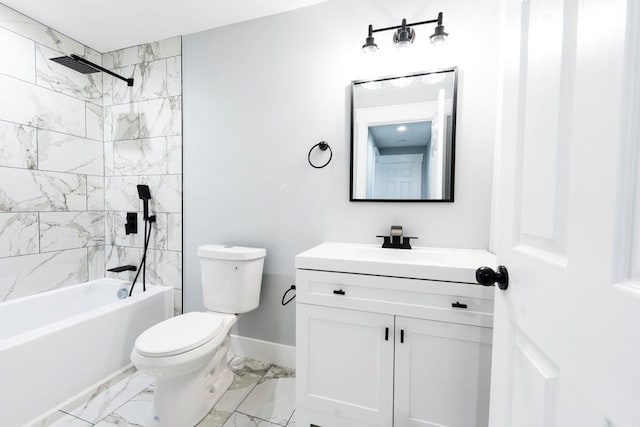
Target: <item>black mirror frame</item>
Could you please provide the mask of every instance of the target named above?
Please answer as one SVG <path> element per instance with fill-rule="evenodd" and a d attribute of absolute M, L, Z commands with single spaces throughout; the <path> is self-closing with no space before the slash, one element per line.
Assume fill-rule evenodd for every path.
<path fill-rule="evenodd" d="M 455 183 L 455 165 L 456 143 L 457 102 L 458 80 L 458 67 L 445 68 L 407 74 L 392 75 L 374 79 L 357 80 L 351 81 L 351 90 L 350 103 L 351 101 L 350 128 L 350 187 L 349 192 L 350 198 L 350 202 L 373 202 L 430 203 L 450 203 L 454 202 Z M 354 169 L 354 99 L 355 85 L 370 82 L 374 82 L 383 81 L 406 77 L 412 77 L 433 74 L 447 73 L 452 71 L 454 75 L 453 105 L 451 152 L 451 184 L 450 197 L 446 199 L 354 199 L 353 177 Z"/>

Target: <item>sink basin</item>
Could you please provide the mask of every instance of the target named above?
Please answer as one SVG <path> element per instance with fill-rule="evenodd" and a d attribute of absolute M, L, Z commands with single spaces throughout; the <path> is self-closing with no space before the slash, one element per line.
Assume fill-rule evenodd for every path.
<path fill-rule="evenodd" d="M 458 249 L 450 248 L 415 247 L 411 250 L 397 249 L 383 249 L 377 245 L 327 242 L 306 251 L 296 256 L 295 267 L 301 269 L 354 273 L 444 281 L 451 281 L 469 283 L 475 283 L 475 270 L 479 267 L 484 266 L 495 267 L 495 256 L 487 251 L 483 250 Z"/>

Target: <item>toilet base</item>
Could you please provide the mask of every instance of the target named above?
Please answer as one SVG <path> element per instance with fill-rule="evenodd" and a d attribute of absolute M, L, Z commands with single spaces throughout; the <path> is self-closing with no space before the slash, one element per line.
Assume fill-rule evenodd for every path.
<path fill-rule="evenodd" d="M 149 427 L 160 427 L 195 426 L 209 413 L 215 404 L 230 387 L 234 379 L 234 375 L 226 365 L 226 358 L 229 345 L 229 338 L 227 337 L 220 350 L 206 368 L 188 374 L 171 377 L 158 377 L 154 392 L 152 413 Z"/>

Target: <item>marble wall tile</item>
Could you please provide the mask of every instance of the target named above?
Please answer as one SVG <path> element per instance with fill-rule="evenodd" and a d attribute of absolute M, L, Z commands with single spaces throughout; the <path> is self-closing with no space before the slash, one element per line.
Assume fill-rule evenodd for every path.
<path fill-rule="evenodd" d="M 134 85 L 130 87 L 122 80 L 112 77 L 109 80 L 110 101 L 110 105 L 122 104 L 134 102 L 139 100 L 142 86 L 142 80 L 140 70 L 138 64 L 136 64 L 114 69 L 114 72 L 128 78 L 134 78 Z"/>
<path fill-rule="evenodd" d="M 136 103 L 116 105 L 105 107 L 105 132 L 110 128 L 111 134 L 105 136 L 105 140 L 114 141 L 121 140 L 136 139 L 140 137 L 139 114 L 139 105 Z"/>
<path fill-rule="evenodd" d="M 167 170 L 168 174 L 182 174 L 182 136 L 170 136 L 166 137 L 167 141 Z"/>
<path fill-rule="evenodd" d="M 103 141 L 104 137 L 104 119 L 103 108 L 102 106 L 87 102 L 86 105 L 86 137 L 93 140 Z"/>
<path fill-rule="evenodd" d="M 0 120 L 6 120 L 11 122 L 29 125 L 40 128 L 52 130 L 79 136 L 85 136 L 85 102 L 81 100 L 15 79 L 0 75 L 0 91 L 3 100 L 11 100 L 11 102 L 0 102 Z"/>
<path fill-rule="evenodd" d="M 114 175 L 158 175 L 167 173 L 167 142 L 166 138 L 162 137 L 158 138 L 131 140 L 117 141 L 113 143 Z"/>
<path fill-rule="evenodd" d="M 106 245 L 113 245 L 143 248 L 144 244 L 144 224 L 142 212 L 138 212 L 137 222 L 138 230 L 138 234 L 131 234 L 127 235 L 125 231 L 126 216 L 127 212 L 113 211 L 106 211 Z M 154 249 L 167 249 L 168 236 L 167 235 L 167 213 L 155 213 L 156 217 L 156 221 L 152 226 L 152 230 L 149 244 L 149 248 Z"/>
<path fill-rule="evenodd" d="M 0 269 L 3 273 L 0 277 L 0 302 L 31 295 L 83 282 L 88 281 L 87 262 L 87 252 L 85 248 L 55 252 L 43 253 L 0 259 Z"/>
<path fill-rule="evenodd" d="M 165 61 L 167 61 L 167 92 L 168 96 L 177 96 L 182 94 L 182 68 L 181 59 L 180 55 L 175 57 L 169 58 Z"/>
<path fill-rule="evenodd" d="M 8 212 L 27 211 L 61 211 L 86 210 L 87 205 L 86 188 L 86 178 L 80 175 L 45 172 L 8 168 L 0 168 L 0 181 L 2 185 L 0 189 L 0 211 Z"/>
<path fill-rule="evenodd" d="M 160 59 L 181 55 L 181 45 L 182 41 L 180 36 L 176 36 L 170 38 L 138 46 L 138 55 L 139 53 L 138 61 L 139 63 L 148 62 Z"/>
<path fill-rule="evenodd" d="M 140 102 L 140 133 L 141 137 L 150 137 L 161 136 L 180 135 L 182 131 L 181 97 L 177 96 L 154 100 Z"/>
<path fill-rule="evenodd" d="M 0 27 L 0 46 L 2 46 L 2 55 L 0 55 L 0 73 L 30 82 L 35 84 L 35 57 L 34 52 L 35 46 L 34 42 L 13 32 Z"/>
<path fill-rule="evenodd" d="M 176 289 L 182 289 L 182 252 L 156 250 L 150 249 L 147 255 L 147 278 L 151 284 L 172 287 Z"/>
<path fill-rule="evenodd" d="M 6 257 L 36 253 L 39 252 L 38 223 L 38 213 L 0 213 L 0 257 Z"/>
<path fill-rule="evenodd" d="M 61 172 L 76 173 L 102 176 L 104 172 L 103 157 L 103 142 L 60 133 L 43 130 L 38 130 L 38 169 L 43 170 Z"/>
<path fill-rule="evenodd" d="M 94 63 L 102 66 L 103 62 L 103 55 L 99 52 L 98 51 L 93 49 L 88 46 L 84 46 L 85 52 L 83 56 L 85 58 L 90 61 Z"/>
<path fill-rule="evenodd" d="M 179 175 L 160 175 L 156 176 L 142 176 L 139 183 L 149 185 L 151 190 L 152 198 L 150 202 L 150 208 L 155 212 L 162 212 L 177 213 L 182 212 L 182 177 Z"/>
<path fill-rule="evenodd" d="M 134 265 L 138 268 L 141 257 L 140 250 L 136 248 L 121 246 L 115 246 L 105 245 L 105 262 L 107 270 L 116 267 L 126 265 Z M 129 272 L 115 273 L 106 271 L 106 277 L 111 278 L 115 278 L 125 280 L 132 280 L 135 276 L 135 272 Z"/>
<path fill-rule="evenodd" d="M 105 177 L 105 206 L 107 210 L 124 211 L 138 211 L 141 206 L 137 191 L 138 177 L 130 177 Z"/>
<path fill-rule="evenodd" d="M 168 238 L 167 249 L 171 250 L 180 251 L 182 250 L 182 221 L 183 217 L 182 214 L 172 213 L 168 213 L 168 221 L 167 232 Z"/>
<path fill-rule="evenodd" d="M 113 139 L 114 126 L 113 119 L 113 115 L 110 106 L 105 105 L 103 108 L 103 138 L 102 136 L 103 141 L 112 141 Z"/>
<path fill-rule="evenodd" d="M 104 177 L 100 176 L 87 176 L 87 210 L 98 211 L 103 211 L 105 208 L 105 200 Z"/>
<path fill-rule="evenodd" d="M 101 104 L 102 102 L 102 73 L 83 74 L 50 60 L 50 58 L 63 56 L 58 52 L 41 45 L 36 44 L 36 81 L 37 85 L 84 100 Z"/>
<path fill-rule="evenodd" d="M 160 60 L 114 69 L 115 72 L 129 78 L 134 77 L 134 86 L 130 87 L 116 79 L 113 80 L 111 98 L 113 104 L 131 103 L 136 101 L 161 98 L 167 96 L 167 65 L 166 60 Z"/>
<path fill-rule="evenodd" d="M 82 56 L 86 56 L 85 46 L 78 42 L 4 5 L 0 4 L 0 26 L 15 32 L 36 42 L 55 50 L 69 54 L 73 53 Z"/>
<path fill-rule="evenodd" d="M 139 248 L 143 247 L 143 225 L 141 215 L 138 213 L 138 233 L 127 235 L 125 231 L 126 216 L 127 212 L 113 211 L 106 211 L 106 217 L 105 240 L 107 245 L 118 246 L 123 246 Z"/>
<path fill-rule="evenodd" d="M 53 251 L 83 247 L 103 245 L 105 228 L 104 218 L 105 216 L 103 212 L 94 212 L 86 211 L 84 212 L 46 212 L 40 213 L 40 247 L 41 251 Z"/>
<path fill-rule="evenodd" d="M 156 217 L 156 221 L 153 225 L 149 243 L 149 248 L 153 249 L 157 249 L 166 250 L 168 247 L 168 213 L 155 213 Z M 141 229 L 144 230 L 144 224 Z"/>
<path fill-rule="evenodd" d="M 28 126 L 8 122 L 0 121 L 0 166 L 16 167 L 21 168 L 35 169 L 37 165 L 37 156 L 36 129 Z"/>
<path fill-rule="evenodd" d="M 88 280 L 94 280 L 105 277 L 106 270 L 105 267 L 105 245 L 100 245 L 98 246 L 87 247 L 88 261 Z"/>
<path fill-rule="evenodd" d="M 110 106 L 114 104 L 113 97 L 113 85 L 115 78 L 107 74 L 103 74 L 103 107 Z M 135 87 L 135 81 L 134 84 Z"/>
<path fill-rule="evenodd" d="M 114 143 L 110 141 L 104 141 L 104 149 L 105 177 L 115 176 L 114 167 L 114 159 L 113 154 L 114 148 L 113 150 Z"/>
<path fill-rule="evenodd" d="M 138 57 L 138 46 L 134 46 L 132 47 L 126 48 L 110 52 L 103 54 L 103 66 L 108 69 L 111 70 L 135 64 L 139 62 Z"/>
<path fill-rule="evenodd" d="M 141 89 L 139 97 L 139 100 L 146 100 L 166 97 L 168 94 L 167 80 L 168 76 L 167 64 L 167 60 L 159 60 L 157 61 L 145 62 L 138 65 L 141 77 Z M 177 93 L 176 95 L 181 95 L 181 93 Z"/>

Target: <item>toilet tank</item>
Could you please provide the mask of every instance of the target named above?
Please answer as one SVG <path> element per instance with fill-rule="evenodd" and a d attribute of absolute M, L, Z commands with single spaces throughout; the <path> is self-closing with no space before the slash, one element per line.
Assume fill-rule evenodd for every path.
<path fill-rule="evenodd" d="M 244 313 L 252 310 L 258 307 L 261 287 L 264 257 L 266 256 L 266 248 L 254 248 L 224 245 L 203 245 L 198 248 L 198 255 L 200 259 L 203 302 L 206 310 L 225 313 Z"/>

